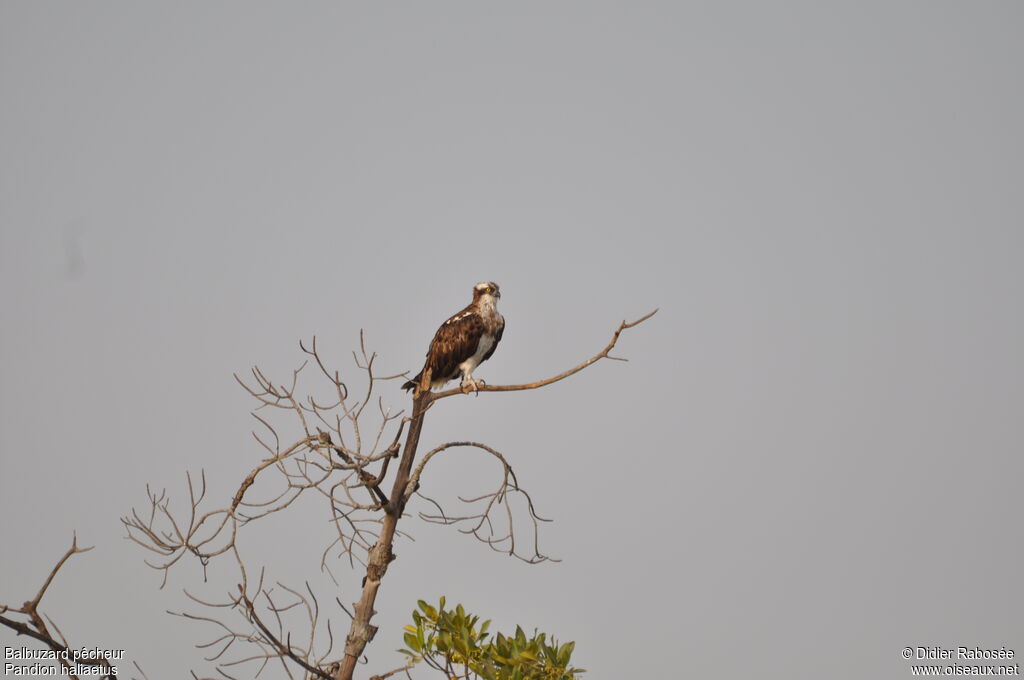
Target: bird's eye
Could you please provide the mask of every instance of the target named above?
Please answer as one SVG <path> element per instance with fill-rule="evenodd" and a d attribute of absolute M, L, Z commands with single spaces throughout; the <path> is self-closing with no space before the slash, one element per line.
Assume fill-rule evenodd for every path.
<path fill-rule="evenodd" d="M 489 286 L 485 288 L 485 292 L 488 293 L 488 294 L 493 292 L 493 288 Z"/>

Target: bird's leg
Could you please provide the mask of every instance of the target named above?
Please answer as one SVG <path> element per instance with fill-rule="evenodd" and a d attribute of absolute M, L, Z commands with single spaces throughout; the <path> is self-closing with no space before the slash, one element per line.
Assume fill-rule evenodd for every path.
<path fill-rule="evenodd" d="M 486 383 L 482 380 L 473 378 L 471 374 L 467 374 L 463 376 L 461 384 L 461 389 L 463 393 L 467 394 L 471 392 L 478 392 L 480 386 Z"/>

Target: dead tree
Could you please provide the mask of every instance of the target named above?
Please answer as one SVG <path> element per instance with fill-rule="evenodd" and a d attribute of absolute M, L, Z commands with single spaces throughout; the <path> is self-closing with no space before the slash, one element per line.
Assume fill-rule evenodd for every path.
<path fill-rule="evenodd" d="M 207 623 L 216 630 L 212 639 L 198 646 L 208 650 L 220 677 L 253 677 L 270 665 L 279 666 L 287 677 L 350 680 L 377 628 L 371 623 L 380 586 L 394 557 L 393 544 L 402 533 L 397 528 L 413 495 L 425 499 L 432 511 L 418 513 L 427 521 L 458 526 L 496 550 L 533 563 L 551 559 L 540 552 L 536 536 L 541 518 L 504 455 L 483 443 L 456 440 L 435 446 L 415 464 L 425 416 L 441 400 L 464 392 L 458 388 L 431 393 L 429 371 L 414 392 L 411 414 L 393 413 L 376 393 L 380 384 L 406 375 L 377 376 L 375 369 L 376 354 L 368 353 L 361 333 L 359 354 L 352 354 L 366 384 L 355 398 L 339 372 L 327 366 L 314 338 L 310 346 L 299 345 L 308 358 L 291 376 L 288 384 L 275 383 L 260 368 L 253 368 L 249 380 L 235 378 L 258 403 L 253 413 L 262 431 L 252 433 L 267 455 L 245 476 L 228 502 L 207 510 L 205 473 L 186 475 L 190 503 L 181 513 L 172 512 L 165 492 L 157 493 L 147 487 L 148 504 L 144 512 L 135 510 L 122 520 L 130 538 L 157 557 L 146 564 L 163 572 L 162 588 L 172 567 L 189 554 L 205 565 L 217 557 L 230 556 L 238 573 L 237 585 L 224 600 L 210 601 L 185 592 L 205 613 L 180 612 L 176 615 Z M 337 596 L 331 599 L 350 616 L 349 630 L 342 645 L 329 618 L 321 612 L 321 597 L 306 583 L 302 588 L 269 581 L 263 570 L 250 573 L 237 540 L 252 522 L 288 508 L 301 498 L 312 496 L 326 504 L 334 534 L 321 556 L 321 568 L 339 585 L 331 567 L 338 559 L 365 570 L 360 597 L 350 611 Z M 454 514 L 446 512 L 440 502 L 419 493 L 424 467 L 440 453 L 457 448 L 472 448 L 496 460 L 501 472 L 492 491 L 462 500 L 469 510 Z M 560 381 L 603 359 L 623 360 L 610 355 L 622 332 L 652 317 L 657 310 L 634 321 L 621 323 L 606 346 L 591 358 L 551 378 L 518 385 L 479 385 L 479 392 L 533 390 Z M 512 496 L 520 496 L 533 539 L 526 552 L 516 540 L 515 514 L 509 504 Z M 329 396 L 299 393 L 300 378 L 311 363 L 325 382 Z M 279 434 L 281 416 L 298 437 L 284 445 Z M 256 486 L 276 479 L 277 489 L 257 495 Z M 364 420 L 374 410 L 377 424 L 367 431 Z M 372 677 L 385 678 L 406 671 L 405 666 Z M 301 639 L 293 632 L 302 627 Z"/>

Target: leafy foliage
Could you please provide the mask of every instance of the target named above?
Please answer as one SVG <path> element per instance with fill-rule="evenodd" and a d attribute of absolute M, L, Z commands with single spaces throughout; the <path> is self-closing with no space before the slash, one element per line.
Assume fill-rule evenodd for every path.
<path fill-rule="evenodd" d="M 417 610 L 412 611 L 413 625 L 404 626 L 406 649 L 398 650 L 415 662 L 423 661 L 453 679 L 475 677 L 484 680 L 575 680 L 584 670 L 570 667 L 570 658 L 576 643 L 570 642 L 559 645 L 555 639 L 535 631 L 531 638 L 518 625 L 514 635 L 506 636 L 500 633 L 493 637 L 488 632 L 490 620 L 480 622 L 480 618 L 465 611 L 461 603 L 453 609 L 445 609 L 445 598 L 441 597 L 437 608 L 420 599 Z"/>

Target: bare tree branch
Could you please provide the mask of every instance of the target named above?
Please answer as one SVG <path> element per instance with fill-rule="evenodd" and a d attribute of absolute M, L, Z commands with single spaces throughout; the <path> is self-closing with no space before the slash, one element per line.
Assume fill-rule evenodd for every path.
<path fill-rule="evenodd" d="M 470 447 L 485 451 L 501 463 L 503 471 L 502 479 L 495 491 L 472 498 L 459 498 L 470 507 L 481 502 L 483 507 L 468 515 L 456 516 L 446 513 L 437 501 L 422 494 L 420 495 L 438 509 L 438 514 L 419 513 L 420 517 L 428 522 L 447 525 L 468 524 L 468 528 L 459 531 L 471 534 L 493 549 L 530 563 L 549 561 L 560 561 L 539 552 L 539 523 L 551 521 L 536 515 L 530 494 L 520 487 L 511 466 L 503 455 L 489 446 L 478 442 L 463 441 L 446 443 L 435 448 L 426 454 L 410 477 L 405 493 L 407 500 L 420 487 L 420 478 L 427 463 L 436 455 L 451 448 Z M 512 510 L 509 501 L 509 495 L 520 495 L 525 499 L 533 530 L 533 555 L 519 554 L 516 549 L 515 529 Z M 501 534 L 496 533 L 493 510 L 504 505 L 505 528 Z"/>
<path fill-rule="evenodd" d="M 234 677 L 234 668 L 247 667 L 246 675 L 260 672 L 270 663 L 278 664 L 291 677 L 289 667 L 301 669 L 303 677 L 332 678 L 340 662 L 327 659 L 335 643 L 331 622 L 322 620 L 314 591 L 307 585 L 304 593 L 279 583 L 287 601 L 283 603 L 261 584 L 249 588 L 238 538 L 252 522 L 289 508 L 305 496 L 327 502 L 335 536 L 324 551 L 320 566 L 334 580 L 327 558 L 332 552 L 364 565 L 378 536 L 388 499 L 379 484 L 388 473 L 390 461 L 397 456 L 408 419 L 386 408 L 375 392 L 382 382 L 399 376 L 378 377 L 375 372 L 376 356 L 367 351 L 363 337 L 354 362 L 364 375 L 366 386 L 359 401 L 352 401 L 340 372 L 330 370 L 314 337 L 311 347 L 299 346 L 328 381 L 330 398 L 298 393 L 306 363 L 293 372 L 286 382 L 278 383 L 259 367 L 252 368 L 250 381 L 235 378 L 257 402 L 255 417 L 263 431 L 252 433 L 267 456 L 248 471 L 226 506 L 207 509 L 205 472 L 199 484 L 187 473 L 188 506 L 173 510 L 165 492 L 157 493 L 147 487 L 148 510 L 134 510 L 122 520 L 130 539 L 158 556 L 158 560 L 146 563 L 162 572 L 165 585 L 171 568 L 187 555 L 194 555 L 205 568 L 210 560 L 232 554 L 241 580 L 236 593 L 221 601 L 201 599 L 185 591 L 193 602 L 212 611 L 209 616 L 185 612 L 172 614 L 214 626 L 215 636 L 197 646 L 209 650 L 219 676 Z M 299 436 L 289 445 L 282 444 L 281 416 L 298 425 Z M 380 411 L 378 422 L 371 435 L 359 417 Z M 233 611 L 242 618 L 231 621 L 216 612 Z M 302 646 L 294 643 L 298 629 L 304 630 Z M 380 464 L 378 474 L 369 471 Z M 305 611 L 306 617 L 291 616 Z"/>
<path fill-rule="evenodd" d="M 19 608 L 7 605 L 0 605 L 0 624 L 14 630 L 17 634 L 31 637 L 43 643 L 54 652 L 57 659 L 66 670 L 69 677 L 78 678 L 73 672 L 77 665 L 102 667 L 104 673 L 102 677 L 114 680 L 117 672 L 107 658 L 83 658 L 76 656 L 55 624 L 50 619 L 50 624 L 59 637 L 59 641 L 50 630 L 38 609 L 43 597 L 58 573 L 72 555 L 90 551 L 93 547 L 79 548 L 77 544 L 77 536 L 73 536 L 72 545 L 54 566 L 32 600 L 27 601 Z M 26 616 L 27 621 L 21 621 L 2 615 L 10 613 Z"/>
<path fill-rule="evenodd" d="M 385 673 L 376 675 L 370 677 L 369 680 L 384 680 L 396 674 L 404 672 L 408 677 L 408 672 L 414 664 L 411 662 L 403 666 L 393 669 Z"/>
<path fill-rule="evenodd" d="M 623 320 L 606 347 L 595 355 L 572 368 L 549 378 L 533 382 L 513 385 L 480 385 L 476 391 L 483 392 L 492 392 L 515 391 L 536 389 L 562 380 L 579 372 L 602 359 L 626 361 L 626 359 L 609 356 L 610 352 L 615 346 L 622 332 L 627 329 L 635 327 L 654 316 L 660 310 L 656 309 L 632 322 Z M 434 401 L 458 394 L 464 394 L 467 390 L 460 387 L 432 394 L 432 400 Z"/>

